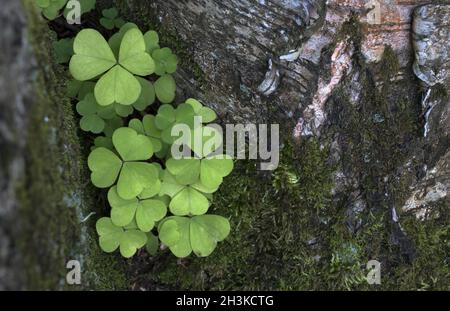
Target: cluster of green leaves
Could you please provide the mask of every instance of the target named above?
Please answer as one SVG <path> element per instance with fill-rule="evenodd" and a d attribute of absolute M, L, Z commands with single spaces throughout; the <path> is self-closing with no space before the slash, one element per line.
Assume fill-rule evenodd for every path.
<path fill-rule="evenodd" d="M 76 110 L 81 115 L 80 126 L 82 130 L 96 135 L 88 160 L 92 183 L 99 188 L 108 189 L 108 201 L 111 208 L 111 216 L 98 219 L 97 226 L 100 247 L 106 252 L 119 251 L 126 258 L 133 256 L 139 249 L 145 247 L 152 255 L 158 250 L 160 241 L 178 257 L 186 257 L 193 253 L 201 257 L 208 256 L 215 248 L 218 242 L 224 240 L 230 232 L 230 225 L 226 218 L 216 215 L 206 215 L 213 199 L 213 193 L 217 191 L 225 176 L 229 175 L 233 168 L 233 159 L 215 152 L 222 144 L 220 133 L 213 126 L 207 125 L 217 119 L 215 112 L 194 99 L 188 99 L 184 104 L 172 105 L 176 94 L 176 84 L 171 74 L 177 70 L 178 59 L 169 48 L 160 47 L 158 34 L 153 30 L 143 34 L 135 24 L 125 23 L 107 41 L 99 31 L 92 29 L 84 29 L 74 38 L 71 50 L 63 48 L 67 42 L 58 42 L 59 49 L 64 51 L 61 55 L 61 62 L 66 62 L 70 54 L 69 68 L 74 80 L 68 86 L 68 94 L 77 100 Z M 179 125 L 185 125 L 193 132 L 192 138 L 181 142 L 180 136 L 172 137 L 172 130 Z M 189 157 L 178 159 L 173 158 L 170 151 L 173 145 L 188 150 Z M 147 108 L 154 103 L 161 104 L 156 114 L 149 114 Z M 194 143 L 194 137 L 198 137 L 202 143 L 209 143 L 206 150 Z M 104 15 L 112 19 L 117 19 L 118 12 L 104 11 Z M 202 117 L 202 122 L 195 122 L 197 117 Z"/>
<path fill-rule="evenodd" d="M 62 10 L 63 10 L 62 14 L 66 17 L 70 10 L 67 6 L 69 0 L 36 0 L 36 3 L 39 8 L 41 8 L 43 16 L 49 20 L 53 20 L 60 16 Z M 82 14 L 86 13 L 94 9 L 96 4 L 96 0 L 79 0 L 80 5 L 81 13 Z"/>
<path fill-rule="evenodd" d="M 161 60 L 153 59 L 148 47 L 154 45 L 153 38 L 149 33 L 143 34 L 134 24 L 126 23 L 118 33 L 112 36 L 108 43 L 99 32 L 93 29 L 84 29 L 76 37 L 73 46 L 74 54 L 70 62 L 70 70 L 74 78 L 79 81 L 97 80 L 94 89 L 94 93 L 97 103 L 101 106 L 108 106 L 116 103 L 127 106 L 133 105 L 141 99 L 141 93 L 151 97 L 154 92 L 161 103 L 168 103 L 173 101 L 175 97 L 176 86 L 173 77 L 169 74 L 175 71 L 178 60 L 170 58 L 170 63 L 165 58 Z M 153 84 L 138 78 L 150 75 L 154 73 L 161 75 Z M 156 73 L 154 69 L 162 67 L 162 68 Z M 153 53 L 161 50 L 157 49 Z"/>
<path fill-rule="evenodd" d="M 105 252 L 111 252 L 119 248 L 123 257 L 130 257 L 140 248 L 146 245 L 148 250 L 155 250 L 154 246 L 158 239 L 178 257 L 187 257 L 193 252 L 198 256 L 208 256 L 215 248 L 218 242 L 226 238 L 230 230 L 228 219 L 215 215 L 206 215 L 213 199 L 213 194 L 219 187 L 224 177 L 230 174 L 233 168 L 233 160 L 226 155 L 213 155 L 222 142 L 218 142 L 201 157 L 193 156 L 188 158 L 174 159 L 168 151 L 177 141 L 169 143 L 164 140 L 162 135 L 164 131 L 177 125 L 177 115 L 179 120 L 201 135 L 202 141 L 217 140 L 219 132 L 204 124 L 196 125 L 188 119 L 198 116 L 190 104 L 184 103 L 174 109 L 174 118 L 168 120 L 166 115 L 159 113 L 155 116 L 147 113 L 141 120 L 137 118 L 131 119 L 128 127 L 120 127 L 112 133 L 111 144 L 95 147 L 88 158 L 92 183 L 99 188 L 109 188 L 108 199 L 111 208 L 111 218 L 101 218 L 97 224 L 97 229 L 100 236 L 100 245 Z M 194 152 L 193 144 L 188 143 L 182 147 Z M 167 104 L 160 107 L 168 107 Z"/>
<path fill-rule="evenodd" d="M 111 7 L 113 8 L 103 10 L 102 13 L 103 17 L 100 20 L 100 24 L 105 28 L 109 30 L 111 30 L 115 28 L 121 28 L 125 23 L 125 21 L 119 16 L 119 12 L 115 7 Z"/>

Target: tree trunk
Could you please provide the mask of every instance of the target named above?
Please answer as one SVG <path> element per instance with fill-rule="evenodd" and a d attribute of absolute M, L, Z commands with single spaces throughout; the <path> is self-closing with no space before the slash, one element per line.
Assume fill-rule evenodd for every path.
<path fill-rule="evenodd" d="M 144 289 L 149 279 L 189 288 L 306 289 L 370 288 L 361 269 L 371 259 L 378 260 L 390 278 L 383 279 L 385 288 L 419 288 L 421 280 L 433 285 L 431 277 L 412 272 L 412 266 L 421 265 L 439 280 L 432 286 L 449 288 L 445 278 L 446 269 L 431 254 L 436 251 L 445 257 L 442 238 L 433 243 L 416 232 L 421 228 L 431 237 L 448 228 L 449 184 L 449 149 L 448 94 L 449 88 L 448 1 L 428 1 L 424 0 L 334 1 L 307 0 L 299 1 L 270 0 L 254 1 L 239 0 L 221 1 L 208 0 L 122 1 L 115 1 L 129 18 L 146 28 L 157 28 L 165 40 L 182 58 L 182 67 L 177 78 L 181 90 L 180 98 L 196 97 L 215 109 L 224 123 L 280 123 L 284 145 L 282 166 L 269 177 L 254 171 L 254 178 L 266 180 L 261 184 L 241 180 L 250 173 L 242 166 L 231 183 L 245 184 L 247 194 L 236 195 L 240 188 L 223 185 L 217 205 L 218 211 L 232 217 L 236 230 L 229 243 L 210 260 L 189 260 L 188 269 L 155 263 L 150 273 L 139 276 Z M 280 179 L 283 186 L 271 203 L 262 203 L 266 194 L 271 193 Z M 398 281 L 405 268 L 411 283 Z M 298 183 L 288 186 L 291 175 Z"/>
<path fill-rule="evenodd" d="M 0 172 L 0 212 L 0 288 L 76 289 L 80 288 L 179 289 L 332 289 L 376 289 L 366 281 L 366 263 L 373 259 L 382 263 L 382 289 L 449 289 L 447 259 L 450 249 L 445 239 L 450 229 L 450 102 L 450 48 L 448 44 L 450 8 L 449 1 L 401 0 L 299 0 L 227 0 L 102 0 L 97 2 L 101 8 L 116 5 L 127 20 L 137 23 L 143 30 L 158 29 L 163 45 L 171 47 L 182 61 L 176 75 L 178 87 L 177 103 L 193 96 L 217 111 L 221 123 L 280 123 L 282 143 L 280 166 L 273 172 L 258 171 L 254 161 L 237 161 L 233 174 L 227 178 L 215 197 L 211 210 L 230 219 L 232 232 L 210 257 L 177 260 L 166 251 L 152 258 L 143 252 L 125 264 L 120 258 L 100 252 L 93 226 L 104 205 L 90 184 L 85 160 L 90 144 L 78 131 L 77 117 L 64 89 L 68 77 L 63 68 L 52 61 L 51 42 L 55 39 L 29 0 L 17 1 L 7 0 L 2 11 L 2 42 L 10 42 L 1 57 Z M 74 259 L 82 262 L 82 286 L 71 287 L 65 283 L 66 263 Z"/>
<path fill-rule="evenodd" d="M 67 74 L 62 66 L 54 62 L 52 43 L 56 38 L 40 15 L 32 0 L 8 0 L 2 2 L 1 19 L 1 36 L 3 47 L 1 52 L 0 77 L 0 145 L 1 150 L 0 173 L 0 273 L 0 289 L 67 289 L 90 288 L 104 289 L 127 288 L 122 262 L 116 258 L 104 254 L 98 249 L 94 217 L 86 218 L 93 213 L 101 213 L 96 190 L 89 185 L 89 175 L 86 165 L 86 155 L 89 149 L 87 141 L 79 136 L 78 122 L 74 108 L 66 93 Z M 79 260 L 84 271 L 90 271 L 82 276 L 82 284 L 73 286 L 66 283 L 67 263 L 72 260 Z"/>

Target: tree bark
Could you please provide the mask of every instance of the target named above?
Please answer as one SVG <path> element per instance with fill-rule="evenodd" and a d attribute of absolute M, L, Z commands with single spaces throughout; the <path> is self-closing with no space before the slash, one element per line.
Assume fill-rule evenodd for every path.
<path fill-rule="evenodd" d="M 448 289 L 448 245 L 444 239 L 449 230 L 450 159 L 449 94 L 450 60 L 448 38 L 450 6 L 448 1 L 405 0 L 302 0 L 231 0 L 227 1 L 209 0 L 98 0 L 99 9 L 116 5 L 128 21 L 135 22 L 145 31 L 150 28 L 158 30 L 163 46 L 170 46 L 180 58 L 180 67 L 176 75 L 179 103 L 192 96 L 217 111 L 221 123 L 277 123 L 281 125 L 282 149 L 280 166 L 275 172 L 259 172 L 252 161 L 237 161 L 235 170 L 216 195 L 211 211 L 230 218 L 232 233 L 210 257 L 177 260 L 165 251 L 153 257 L 141 253 L 126 264 L 118 257 L 100 253 L 94 226 L 95 220 L 106 210 L 97 190 L 90 186 L 86 158 L 91 142 L 78 132 L 78 118 L 65 92 L 68 75 L 66 69 L 55 63 L 51 44 L 56 39 L 30 0 L 3 2 L 1 39 L 5 46 L 0 53 L 0 201 L 0 289 L 243 289 L 374 289 L 365 281 L 365 264 L 372 259 L 380 261 L 383 268 L 383 289 Z M 65 283 L 66 262 L 79 259 L 83 268 L 82 285 L 73 287 Z"/>

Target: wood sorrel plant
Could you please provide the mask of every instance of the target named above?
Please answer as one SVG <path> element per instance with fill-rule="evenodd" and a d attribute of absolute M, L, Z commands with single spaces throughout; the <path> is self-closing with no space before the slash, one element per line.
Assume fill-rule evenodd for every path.
<path fill-rule="evenodd" d="M 101 249 L 109 253 L 118 250 L 126 258 L 132 257 L 138 249 L 145 247 L 152 254 L 156 253 L 160 241 L 170 249 L 176 257 L 186 257 L 192 253 L 201 257 L 210 255 L 219 241 L 225 240 L 230 231 L 230 225 L 226 218 L 216 215 L 207 215 L 213 196 L 226 176 L 233 170 L 233 162 L 230 157 L 211 155 L 219 146 L 201 158 L 173 159 L 169 153 L 177 137 L 172 137 L 172 129 L 179 124 L 185 124 L 194 131 L 201 133 L 203 142 L 213 138 L 203 134 L 209 123 L 216 119 L 216 113 L 193 98 L 175 107 L 171 104 L 175 98 L 176 84 L 171 74 L 176 71 L 178 60 L 169 48 L 160 48 L 158 34 L 153 31 L 142 33 L 135 24 L 126 23 L 107 41 L 98 30 L 88 29 L 81 30 L 73 41 L 73 54 L 70 59 L 70 71 L 75 80 L 69 84 L 69 94 L 78 100 L 77 111 L 81 115 L 80 126 L 82 130 L 99 135 L 95 140 L 88 161 L 92 182 L 96 187 L 108 189 L 108 201 L 111 207 L 111 215 L 98 220 L 96 225 Z M 157 102 L 162 104 L 155 115 L 145 113 L 148 107 Z M 194 122 L 194 117 L 202 117 L 204 122 L 199 125 Z M 131 119 L 123 120 L 132 115 Z"/>

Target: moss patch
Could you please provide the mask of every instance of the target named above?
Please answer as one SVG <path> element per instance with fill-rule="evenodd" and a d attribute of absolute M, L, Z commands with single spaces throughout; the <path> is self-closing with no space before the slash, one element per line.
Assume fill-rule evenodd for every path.
<path fill-rule="evenodd" d="M 160 287 L 204 290 L 215 289 L 244 289 L 248 290 L 281 289 L 303 289 L 316 287 L 318 275 L 314 272 L 321 269 L 321 265 L 313 258 L 319 252 L 308 242 L 320 233 L 321 223 L 320 218 L 331 198 L 331 169 L 326 162 L 328 151 L 322 150 L 315 140 L 296 147 L 292 144 L 288 144 L 284 147 L 280 166 L 273 174 L 258 171 L 254 162 L 248 161 L 237 161 L 235 171 L 229 176 L 215 197 L 211 212 L 228 217 L 231 222 L 232 232 L 225 242 L 220 243 L 214 253 L 209 258 L 190 258 L 179 262 L 172 256 L 166 253 L 149 260 L 149 269 L 139 275 L 137 282 L 149 287 Z"/>

